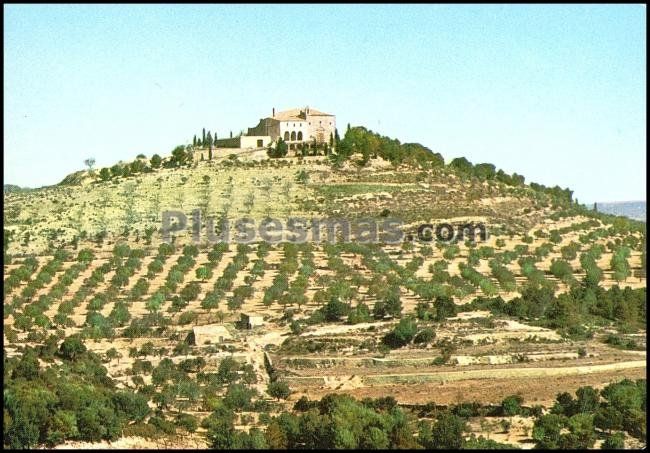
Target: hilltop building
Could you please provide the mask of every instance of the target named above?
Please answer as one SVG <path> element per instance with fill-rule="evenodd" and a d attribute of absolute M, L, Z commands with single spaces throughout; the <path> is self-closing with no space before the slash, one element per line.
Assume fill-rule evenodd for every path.
<path fill-rule="evenodd" d="M 258 125 L 248 129 L 247 136 L 268 137 L 275 143 L 280 137 L 289 145 L 289 149 L 296 149 L 297 145 L 304 143 L 310 144 L 315 143 L 320 144 L 329 142 L 334 137 L 336 128 L 336 116 L 308 107 L 301 109 L 293 109 L 276 113 L 274 108 L 272 112 L 272 116 L 260 119 Z"/>
<path fill-rule="evenodd" d="M 336 116 L 308 107 L 299 108 L 278 112 L 273 107 L 271 116 L 260 119 L 256 127 L 248 128 L 247 133 L 234 137 L 215 140 L 213 149 L 199 148 L 194 150 L 194 160 L 208 160 L 212 158 L 213 152 L 217 153 L 236 154 L 246 151 L 259 150 L 273 146 L 280 138 L 287 143 L 289 150 L 297 150 L 302 145 L 311 148 L 315 145 L 331 144 L 336 134 Z"/>

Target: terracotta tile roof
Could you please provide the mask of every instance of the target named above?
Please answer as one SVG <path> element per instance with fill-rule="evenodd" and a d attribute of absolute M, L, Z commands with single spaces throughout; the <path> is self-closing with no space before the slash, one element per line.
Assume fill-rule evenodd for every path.
<path fill-rule="evenodd" d="M 277 112 L 273 118 L 280 121 L 304 121 L 306 120 L 304 116 L 305 109 L 296 108 L 284 111 Z M 335 116 L 330 114 L 325 113 L 309 107 L 309 116 Z"/>
<path fill-rule="evenodd" d="M 315 109 L 311 108 L 309 108 L 309 115 L 320 116 L 334 116 L 334 115 L 319 111 Z"/>

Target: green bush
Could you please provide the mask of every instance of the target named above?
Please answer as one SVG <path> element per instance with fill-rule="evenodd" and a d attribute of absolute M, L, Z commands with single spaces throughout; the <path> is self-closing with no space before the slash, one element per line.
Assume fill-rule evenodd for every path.
<path fill-rule="evenodd" d="M 287 383 L 283 381 L 276 381 L 269 384 L 267 389 L 267 393 L 271 396 L 278 399 L 287 399 L 291 393 L 291 391 Z"/>
<path fill-rule="evenodd" d="M 501 406 L 501 411 L 504 416 L 511 416 L 520 415 L 522 411 L 521 405 L 523 402 L 523 398 L 519 395 L 512 395 L 507 397 L 502 401 Z"/>
<path fill-rule="evenodd" d="M 198 319 L 198 315 L 196 312 L 192 311 L 186 311 L 188 312 L 184 312 L 179 316 L 178 323 L 180 325 L 185 325 L 193 323 Z"/>
<path fill-rule="evenodd" d="M 417 324 L 412 318 L 405 318 L 400 320 L 396 327 L 388 334 L 383 338 L 383 342 L 390 347 L 397 348 L 404 346 L 411 342 L 417 333 Z"/>
<path fill-rule="evenodd" d="M 419 331 L 415 336 L 413 340 L 415 344 L 427 344 L 434 340 L 436 335 L 434 330 L 429 327 Z"/>
<path fill-rule="evenodd" d="M 177 415 L 174 423 L 179 427 L 186 430 L 188 432 L 192 433 L 196 431 L 198 427 L 198 419 L 194 416 L 190 414 L 180 414 Z"/>

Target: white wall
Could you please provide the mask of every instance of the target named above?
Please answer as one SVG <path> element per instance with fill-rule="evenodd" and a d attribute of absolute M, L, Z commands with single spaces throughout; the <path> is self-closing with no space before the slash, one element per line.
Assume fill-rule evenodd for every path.
<path fill-rule="evenodd" d="M 241 145 L 240 143 L 241 148 L 257 148 L 259 147 L 257 143 L 258 140 L 262 140 L 262 147 L 268 147 L 272 140 L 270 136 L 242 136 L 241 139 Z"/>
<path fill-rule="evenodd" d="M 285 132 L 288 132 L 290 137 L 292 132 L 296 132 L 296 138 L 293 142 L 297 141 L 298 132 L 302 132 L 302 141 L 306 141 L 308 137 L 308 129 L 307 122 L 303 120 L 299 121 L 291 120 L 293 121 L 280 121 L 280 137 L 285 141 Z M 292 141 L 291 138 L 289 138 L 289 141 Z"/>

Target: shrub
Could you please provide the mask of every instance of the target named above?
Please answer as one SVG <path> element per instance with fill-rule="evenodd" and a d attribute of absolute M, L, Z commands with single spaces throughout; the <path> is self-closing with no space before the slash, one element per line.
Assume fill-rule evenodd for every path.
<path fill-rule="evenodd" d="M 205 281 L 211 278 L 213 274 L 212 270 L 208 267 L 206 266 L 202 266 L 196 270 L 196 275 L 197 279 L 204 281 Z"/>
<path fill-rule="evenodd" d="M 198 419 L 194 416 L 190 414 L 180 414 L 176 416 L 175 423 L 177 426 L 182 428 L 191 433 L 195 432 L 198 427 Z"/>
<path fill-rule="evenodd" d="M 179 316 L 178 323 L 180 325 L 185 325 L 190 324 L 194 322 L 198 319 L 198 315 L 196 312 L 192 311 L 186 311 L 188 312 L 184 312 Z"/>
<path fill-rule="evenodd" d="M 249 388 L 242 384 L 230 384 L 227 390 L 223 401 L 226 406 L 227 407 L 233 410 L 248 410 L 251 405 L 251 399 L 256 393 L 254 389 Z"/>
<path fill-rule="evenodd" d="M 363 303 L 359 303 L 355 308 L 350 311 L 347 322 L 350 324 L 355 324 L 359 323 L 368 322 L 372 320 L 368 306 Z"/>
<path fill-rule="evenodd" d="M 383 342 L 390 347 L 397 348 L 404 346 L 412 341 L 417 331 L 416 322 L 410 318 L 405 318 L 400 320 L 396 327 L 388 334 L 383 338 Z"/>
<path fill-rule="evenodd" d="M 435 332 L 431 327 L 423 329 L 422 330 L 418 332 L 414 338 L 414 343 L 421 344 L 427 344 L 434 340 L 436 335 L 435 336 Z"/>
<path fill-rule="evenodd" d="M 162 417 L 157 416 L 153 416 L 149 419 L 148 423 L 156 428 L 166 434 L 175 434 L 176 428 L 173 423 L 166 420 Z"/>
<path fill-rule="evenodd" d="M 504 416 L 509 416 L 520 415 L 522 410 L 521 405 L 523 402 L 523 398 L 518 395 L 512 395 L 507 397 L 502 401 L 501 406 L 501 411 Z"/>
<path fill-rule="evenodd" d="M 278 399 L 287 399 L 291 393 L 291 391 L 287 383 L 283 381 L 276 381 L 269 384 L 267 389 L 267 393 L 273 397 Z"/>
<path fill-rule="evenodd" d="M 617 449 L 625 449 L 625 435 L 620 432 L 616 432 L 618 433 L 613 433 L 606 436 L 601 448 L 610 450 Z"/>
<path fill-rule="evenodd" d="M 199 282 L 191 282 L 181 290 L 180 295 L 184 301 L 191 301 L 196 300 L 200 293 L 201 289 Z"/>
<path fill-rule="evenodd" d="M 341 317 L 346 315 L 349 310 L 349 306 L 335 297 L 331 297 L 329 301 L 323 308 L 323 313 L 326 320 L 331 322 L 334 321 L 338 321 Z"/>
<path fill-rule="evenodd" d="M 61 356 L 66 359 L 73 360 L 82 354 L 86 352 L 86 348 L 80 336 L 77 334 L 68 337 L 64 340 L 60 346 L 59 351 Z"/>
<path fill-rule="evenodd" d="M 550 267 L 550 271 L 554 276 L 563 281 L 568 283 L 573 280 L 573 271 L 570 264 L 563 260 L 559 260 L 555 259 L 552 263 Z"/>
<path fill-rule="evenodd" d="M 427 449 L 460 449 L 464 442 L 464 432 L 468 429 L 466 421 L 462 418 L 445 410 L 438 418 L 435 423 L 424 422 L 420 423 L 418 442 Z"/>
<path fill-rule="evenodd" d="M 94 254 L 91 250 L 87 249 L 83 249 L 78 253 L 77 260 L 78 262 L 83 263 L 87 263 L 91 262 L 94 258 Z"/>
<path fill-rule="evenodd" d="M 449 317 L 456 316 L 458 308 L 451 297 L 441 296 L 436 299 L 434 305 L 436 312 L 436 321 L 442 321 Z"/>
<path fill-rule="evenodd" d="M 377 294 L 378 299 L 373 308 L 373 315 L 376 319 L 380 319 L 387 315 L 397 317 L 401 315 L 402 307 L 399 287 L 395 286 L 390 287 L 382 290 Z"/>
<path fill-rule="evenodd" d="M 460 252 L 460 248 L 457 245 L 453 244 L 448 246 L 445 250 L 443 254 L 443 256 L 446 260 L 450 260 L 454 258 Z"/>

